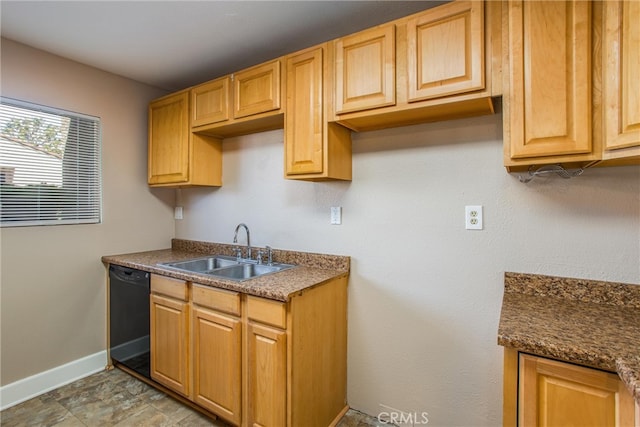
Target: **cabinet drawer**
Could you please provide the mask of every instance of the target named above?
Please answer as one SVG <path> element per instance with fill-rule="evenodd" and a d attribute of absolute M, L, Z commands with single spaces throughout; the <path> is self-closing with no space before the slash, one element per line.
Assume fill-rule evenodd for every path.
<path fill-rule="evenodd" d="M 249 319 L 254 320 L 284 329 L 286 328 L 286 303 L 257 297 L 249 296 L 247 298 L 247 314 Z"/>
<path fill-rule="evenodd" d="M 203 306 L 238 316 L 240 315 L 240 295 L 236 292 L 213 288 L 201 285 L 194 285 L 192 291 L 192 298 L 194 303 Z"/>
<path fill-rule="evenodd" d="M 185 281 L 153 274 L 151 276 L 151 291 L 155 293 L 161 294 L 185 301 L 188 301 L 188 287 Z"/>

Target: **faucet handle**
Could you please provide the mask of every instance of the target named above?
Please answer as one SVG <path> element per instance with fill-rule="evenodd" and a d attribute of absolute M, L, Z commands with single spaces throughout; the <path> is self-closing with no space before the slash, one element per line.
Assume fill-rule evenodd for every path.
<path fill-rule="evenodd" d="M 260 248 L 257 253 L 256 260 L 257 260 L 257 264 L 261 264 L 263 263 L 263 259 L 262 258 L 264 254 L 264 253 Z"/>
<path fill-rule="evenodd" d="M 237 246 L 233 248 L 233 251 L 235 255 L 237 261 L 240 261 L 242 257 L 242 251 L 240 247 Z"/>
<path fill-rule="evenodd" d="M 273 262 L 272 257 L 272 249 L 271 247 L 267 245 L 265 248 L 267 252 L 267 263 L 268 265 L 272 265 Z"/>

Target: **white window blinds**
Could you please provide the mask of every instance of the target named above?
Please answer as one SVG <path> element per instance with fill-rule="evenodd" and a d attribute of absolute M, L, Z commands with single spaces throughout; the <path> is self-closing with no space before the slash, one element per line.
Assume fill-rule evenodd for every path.
<path fill-rule="evenodd" d="M 99 223 L 101 219 L 100 132 L 100 122 L 99 118 L 0 97 L 0 225 L 4 227 L 92 223 Z"/>

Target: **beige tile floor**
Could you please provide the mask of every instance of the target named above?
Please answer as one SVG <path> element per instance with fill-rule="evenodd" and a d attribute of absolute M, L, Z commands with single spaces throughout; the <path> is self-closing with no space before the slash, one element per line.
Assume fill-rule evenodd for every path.
<path fill-rule="evenodd" d="M 0 412 L 0 426 L 5 427 L 49 427 L 102 426 L 131 427 L 135 426 L 190 427 L 210 426 L 227 427 L 227 424 L 209 419 L 196 411 L 118 369 L 98 373 L 46 393 Z M 389 425 L 377 422 L 377 419 L 356 411 L 350 410 L 337 427 L 380 427 Z"/>

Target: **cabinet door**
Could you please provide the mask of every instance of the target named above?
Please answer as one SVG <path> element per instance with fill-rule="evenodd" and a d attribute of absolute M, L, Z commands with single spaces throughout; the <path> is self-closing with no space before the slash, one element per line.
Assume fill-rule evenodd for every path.
<path fill-rule="evenodd" d="M 194 398 L 195 402 L 232 423 L 239 425 L 241 420 L 241 323 L 239 319 L 226 316 L 196 306 L 193 310 L 192 319 L 193 368 L 194 372 Z"/>
<path fill-rule="evenodd" d="M 511 158 L 520 158 L 588 153 L 592 152 L 591 126 L 591 4 L 586 1 L 510 1 L 508 5 L 509 25 L 509 36 L 508 45 L 510 62 L 508 100 L 509 111 L 510 153 Z"/>
<path fill-rule="evenodd" d="M 280 61 L 276 60 L 268 63 L 239 72 L 234 74 L 233 78 L 234 96 L 234 118 L 239 118 L 279 109 L 280 107 Z"/>
<path fill-rule="evenodd" d="M 428 11 L 407 21 L 407 32 L 409 101 L 416 101 L 484 89 L 484 32 L 483 3 L 479 1 L 457 1 Z"/>
<path fill-rule="evenodd" d="M 634 401 L 616 374 L 605 372 L 529 355 L 521 354 L 520 359 L 519 425 L 528 426 L 612 426 L 634 426 Z"/>
<path fill-rule="evenodd" d="M 640 145 L 640 1 L 608 1 L 604 3 L 605 11 L 605 69 L 604 82 L 605 108 L 605 150 L 612 150 Z"/>
<path fill-rule="evenodd" d="M 223 122 L 229 119 L 230 108 L 229 103 L 230 77 L 227 76 L 195 87 L 191 90 L 192 108 L 192 113 L 191 126 L 195 127 L 208 124 Z"/>
<path fill-rule="evenodd" d="M 395 25 L 384 25 L 336 40 L 336 113 L 338 114 L 394 105 L 396 100 L 395 83 Z"/>
<path fill-rule="evenodd" d="M 148 184 L 154 184 L 177 183 L 189 181 L 189 91 L 183 91 L 176 94 L 152 102 L 149 107 L 148 161 Z"/>
<path fill-rule="evenodd" d="M 285 331 L 275 329 L 252 323 L 249 323 L 248 330 L 249 351 L 248 366 L 249 425 L 253 426 L 276 427 L 286 425 L 286 405 L 287 399 L 286 376 L 286 335 Z"/>
<path fill-rule="evenodd" d="M 188 341 L 189 331 L 188 327 L 189 315 L 189 307 L 187 302 L 152 294 L 150 300 L 151 305 L 150 312 L 151 377 L 158 382 L 185 396 L 189 396 L 189 374 Z"/>
<path fill-rule="evenodd" d="M 323 165 L 323 49 L 319 48 L 286 58 L 287 80 L 287 101 L 285 119 L 285 169 L 287 175 L 314 173 L 322 173 Z"/>

